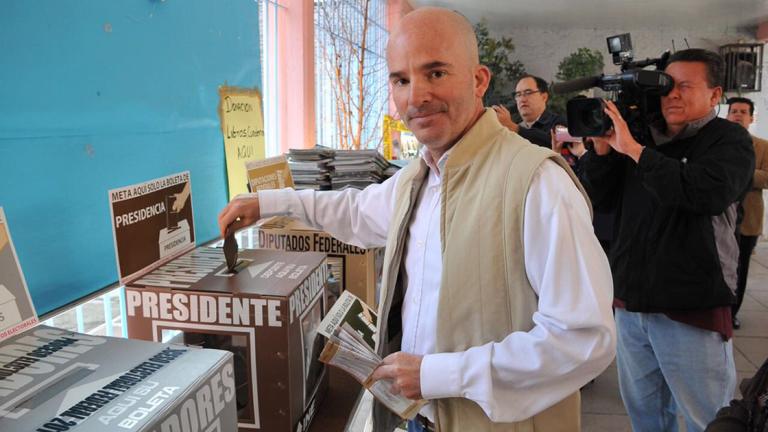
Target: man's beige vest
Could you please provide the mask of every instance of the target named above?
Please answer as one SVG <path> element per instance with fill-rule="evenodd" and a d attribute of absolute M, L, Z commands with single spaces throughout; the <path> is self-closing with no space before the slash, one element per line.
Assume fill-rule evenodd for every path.
<path fill-rule="evenodd" d="M 441 173 L 441 235 L 443 270 L 439 296 L 436 352 L 456 352 L 502 339 L 516 331 L 530 331 L 533 327 L 532 315 L 537 309 L 537 296 L 527 279 L 523 251 L 523 227 L 526 195 L 534 173 L 545 159 L 554 160 L 566 170 L 586 198 L 584 190 L 566 163 L 552 151 L 532 144 L 501 126 L 492 110 L 486 110 L 482 117 L 453 148 Z M 428 170 L 424 162 L 419 160 L 404 168 L 396 188 L 396 204 L 386 247 L 379 311 L 379 354 L 383 356 L 400 349 L 401 334 L 400 317 L 403 284 L 401 266 L 411 216 Z M 578 390 L 569 397 L 529 419 L 514 423 L 492 423 L 475 401 L 462 398 L 439 399 L 436 404 L 436 428 L 442 432 L 465 431 L 481 432 L 512 431 L 578 431 L 580 423 L 580 399 Z M 374 408 L 374 431 L 391 431 L 397 420 L 380 405 Z M 515 406 L 495 408 L 515 410 Z"/>

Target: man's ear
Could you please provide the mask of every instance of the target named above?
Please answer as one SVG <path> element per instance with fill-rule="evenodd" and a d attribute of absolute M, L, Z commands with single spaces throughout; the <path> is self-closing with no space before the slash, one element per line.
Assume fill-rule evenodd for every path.
<path fill-rule="evenodd" d="M 541 94 L 545 104 L 545 107 L 547 103 L 549 98 L 549 93 L 547 92 L 542 92 Z"/>
<path fill-rule="evenodd" d="M 722 87 L 718 86 L 714 88 L 713 88 L 710 102 L 710 106 L 713 108 L 718 105 L 722 98 L 722 96 L 723 92 Z"/>
<path fill-rule="evenodd" d="M 474 83 L 475 93 L 476 97 L 482 98 L 485 94 L 489 86 L 492 75 L 492 73 L 488 67 L 484 65 L 478 65 L 475 70 L 474 75 Z"/>

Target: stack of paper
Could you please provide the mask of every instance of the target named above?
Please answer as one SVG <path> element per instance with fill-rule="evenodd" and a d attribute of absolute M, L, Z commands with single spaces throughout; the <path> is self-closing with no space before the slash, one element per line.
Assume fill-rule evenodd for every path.
<path fill-rule="evenodd" d="M 375 397 L 392 411 L 404 419 L 413 419 L 425 404 L 426 400 L 410 400 L 401 394 L 392 392 L 394 381 L 387 379 L 373 381 L 372 375 L 382 361 L 375 349 L 377 315 L 370 307 L 348 291 L 344 291 L 320 324 L 317 332 L 328 339 L 320 357 L 320 361 L 339 368 L 350 374 L 366 388 Z"/>
<path fill-rule="evenodd" d="M 410 160 L 404 161 L 398 160 L 389 161 L 388 167 L 385 170 L 383 175 L 385 180 L 395 175 L 401 168 L 405 167 Z"/>
<path fill-rule="evenodd" d="M 331 173 L 331 180 L 333 189 L 336 190 L 351 187 L 362 189 L 373 183 L 379 183 L 385 179 L 384 172 L 389 167 L 389 163 L 384 158 L 377 150 L 373 149 L 367 150 L 336 150 L 335 159 L 328 164 L 334 169 Z"/>
<path fill-rule="evenodd" d="M 290 149 L 288 155 L 289 165 L 296 190 L 304 189 L 325 190 L 331 189 L 330 170 L 328 164 L 333 160 L 334 150 L 319 145 L 311 149 Z"/>

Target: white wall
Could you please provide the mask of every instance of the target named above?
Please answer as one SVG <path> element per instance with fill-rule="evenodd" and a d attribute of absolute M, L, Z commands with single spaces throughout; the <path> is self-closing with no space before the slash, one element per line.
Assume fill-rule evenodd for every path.
<path fill-rule="evenodd" d="M 745 94 L 744 96 L 748 97 L 755 102 L 755 121 L 751 127 L 750 132 L 759 137 L 768 138 L 768 62 L 764 56 L 762 70 L 762 91 L 759 93 L 755 93 Z"/>
<path fill-rule="evenodd" d="M 607 50 L 605 38 L 617 34 L 630 32 L 636 60 L 659 56 L 666 49 L 672 50 L 672 40 L 677 50 L 686 48 L 685 37 L 690 47 L 703 48 L 717 51 L 719 46 L 731 43 L 744 42 L 754 42 L 753 35 L 732 27 L 716 27 L 704 25 L 687 29 L 681 28 L 642 28 L 639 23 L 638 28 L 591 28 L 587 29 L 541 28 L 527 28 L 523 27 L 507 28 L 489 28 L 494 37 L 507 36 L 511 37 L 515 46 L 514 56 L 523 62 L 528 72 L 540 76 L 548 81 L 554 81 L 560 61 L 581 47 L 586 47 L 598 50 L 603 53 L 605 63 L 604 74 L 618 73 L 619 68 L 613 65 Z M 762 92 L 744 94 L 756 103 L 756 120 L 751 129 L 756 136 L 768 137 L 768 63 L 764 58 Z"/>

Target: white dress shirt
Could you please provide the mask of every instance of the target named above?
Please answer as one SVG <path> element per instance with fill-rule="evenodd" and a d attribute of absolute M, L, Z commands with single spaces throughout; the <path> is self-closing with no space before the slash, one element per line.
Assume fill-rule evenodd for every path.
<path fill-rule="evenodd" d="M 493 422 L 507 422 L 523 420 L 555 404 L 601 373 L 611 362 L 615 353 L 615 329 L 611 308 L 613 289 L 608 262 L 594 234 L 587 204 L 565 171 L 552 161 L 546 160 L 534 174 L 525 205 L 523 241 L 526 274 L 539 299 L 538 310 L 532 317 L 535 327 L 528 332 L 514 332 L 501 341 L 474 347 L 462 352 L 435 353 L 438 304 L 442 270 L 440 228 L 440 166 L 444 165 L 447 154 L 436 165 L 425 156 L 431 171 L 422 189 L 411 221 L 404 259 L 407 284 L 402 312 L 403 322 L 402 351 L 424 356 L 421 367 L 421 391 L 425 399 L 464 397 L 477 402 Z M 353 190 L 321 192 L 284 189 L 258 192 L 262 217 L 289 215 L 330 233 L 342 241 L 362 247 L 381 247 L 385 245 L 395 200 L 396 175 L 381 184 L 371 185 L 363 191 Z M 428 404 L 421 412 L 434 421 L 432 406 Z"/>

